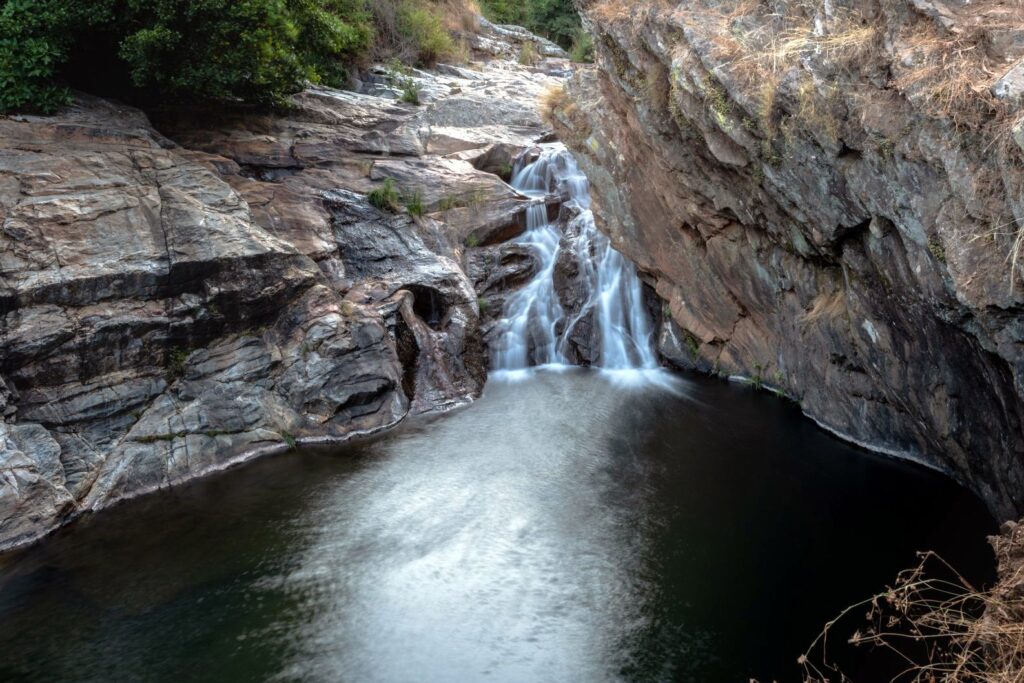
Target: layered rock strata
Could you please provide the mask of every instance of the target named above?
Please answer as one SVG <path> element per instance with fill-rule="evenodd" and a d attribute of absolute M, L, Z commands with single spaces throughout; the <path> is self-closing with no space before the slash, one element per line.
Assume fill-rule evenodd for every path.
<path fill-rule="evenodd" d="M 56 117 L 0 117 L 0 549 L 29 542 L 80 514 L 262 454 L 384 429 L 411 414 L 454 407 L 479 395 L 487 372 L 477 292 L 462 268 L 467 247 L 501 242 L 522 232 L 526 201 L 502 180 L 517 153 L 548 133 L 536 111 L 536 98 L 566 67 L 564 56 L 549 50 L 548 60 L 532 69 L 504 60 L 399 75 L 377 68 L 352 92 L 315 88 L 297 95 L 284 113 L 270 114 L 235 109 L 143 112 L 84 94 Z M 490 27 L 480 46 L 514 52 L 508 28 Z M 366 193 L 393 187 L 396 198 L 375 209 Z M 415 83 L 422 100 L 418 107 L 398 101 L 407 82 Z"/>

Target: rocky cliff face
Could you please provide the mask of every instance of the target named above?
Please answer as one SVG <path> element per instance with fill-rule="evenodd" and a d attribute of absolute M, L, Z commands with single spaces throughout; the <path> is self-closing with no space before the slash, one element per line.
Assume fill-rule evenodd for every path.
<path fill-rule="evenodd" d="M 611 0 L 581 4 L 596 37 L 598 66 L 574 77 L 567 97 L 550 102 L 558 133 L 580 154 L 595 190 L 600 225 L 653 283 L 671 315 L 661 334 L 662 351 L 681 366 L 749 378 L 785 392 L 822 425 L 856 442 L 939 466 L 972 485 L 1003 519 L 1024 513 L 1024 320 L 1016 238 L 1024 219 L 1024 134 L 1019 123 L 1024 46 L 1020 8 L 1000 3 L 869 1 L 800 5 L 785 2 L 627 3 Z"/>
<path fill-rule="evenodd" d="M 514 156 L 547 131 L 536 112 L 536 97 L 567 64 L 558 54 L 534 70 L 499 58 L 473 70 L 447 66 L 434 73 L 392 74 L 381 68 L 369 74 L 359 93 L 314 89 L 296 96 L 287 114 L 271 115 L 240 111 L 153 112 L 156 127 L 138 110 L 82 95 L 71 109 L 55 117 L 0 117 L 0 549 L 28 542 L 81 513 L 299 443 L 317 443 L 390 427 L 409 414 L 449 408 L 479 395 L 487 371 L 477 291 L 463 269 L 466 245 L 494 244 L 522 232 L 526 201 L 502 181 Z M 499 57 L 519 52 L 514 42 L 533 39 L 505 27 L 487 27 L 476 48 Z M 364 194 L 383 187 L 388 178 L 408 210 L 378 210 Z M 418 85 L 423 106 L 404 105 L 397 98 L 410 81 Z"/>

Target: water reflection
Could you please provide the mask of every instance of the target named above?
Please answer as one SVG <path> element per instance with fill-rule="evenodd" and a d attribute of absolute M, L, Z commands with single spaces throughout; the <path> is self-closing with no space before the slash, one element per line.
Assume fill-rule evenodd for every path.
<path fill-rule="evenodd" d="M 303 554 L 299 569 L 281 578 L 285 591 L 299 595 L 299 611 L 314 616 L 289 639 L 296 653 L 283 678 L 376 681 L 421 680 L 606 680 L 624 663 L 614 661 L 621 642 L 630 641 L 647 627 L 646 545 L 648 471 L 632 444 L 643 423 L 633 411 L 622 410 L 623 394 L 594 391 L 584 404 L 586 415 L 566 415 L 552 406 L 579 406 L 580 385 L 542 375 L 524 385 L 491 385 L 487 402 L 446 420 L 442 430 L 453 438 L 438 438 L 437 424 L 409 431 L 383 445 L 379 466 L 368 467 L 342 483 L 309 523 L 320 530 Z M 522 428 L 509 429 L 510 416 Z"/>

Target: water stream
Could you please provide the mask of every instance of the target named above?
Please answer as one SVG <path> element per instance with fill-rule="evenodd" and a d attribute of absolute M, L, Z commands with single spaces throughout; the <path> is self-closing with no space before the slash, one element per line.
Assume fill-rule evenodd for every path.
<path fill-rule="evenodd" d="M 513 175 L 512 187 L 537 200 L 527 210 L 527 229 L 519 241 L 531 247 L 539 263 L 536 274 L 524 287 L 509 298 L 504 313 L 503 338 L 495 355 L 494 368 L 499 371 L 520 371 L 533 366 L 563 366 L 569 363 L 566 348 L 581 322 L 590 317 L 599 352 L 596 367 L 608 370 L 656 370 L 659 365 L 653 342 L 653 329 L 643 301 L 642 285 L 634 267 L 615 250 L 608 239 L 596 228 L 587 179 L 579 169 L 573 156 L 560 144 L 543 147 L 538 159 L 519 161 Z M 556 285 L 555 271 L 563 250 L 571 248 L 584 294 L 582 303 L 575 311 L 566 311 Z M 569 213 L 574 214 L 563 232 L 560 222 L 548 220 L 547 198 L 553 195 L 563 198 Z"/>

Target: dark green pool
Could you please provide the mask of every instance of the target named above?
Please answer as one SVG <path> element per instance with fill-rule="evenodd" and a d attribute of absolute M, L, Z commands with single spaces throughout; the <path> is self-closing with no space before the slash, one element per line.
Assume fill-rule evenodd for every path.
<path fill-rule="evenodd" d="M 417 422 L 375 442 L 331 451 L 302 452 L 266 459 L 168 493 L 152 495 L 80 521 L 30 550 L 0 559 L 0 681 L 497 681 L 692 681 L 699 683 L 799 680 L 796 658 L 829 617 L 884 585 L 922 549 L 937 549 L 974 579 L 986 579 L 992 561 L 983 536 L 994 528 L 981 505 L 956 485 L 927 470 L 853 449 L 825 435 L 785 401 L 721 382 L 682 379 L 686 395 L 617 387 L 595 372 L 541 373 L 521 383 L 492 383 L 479 403 L 443 418 Z"/>

